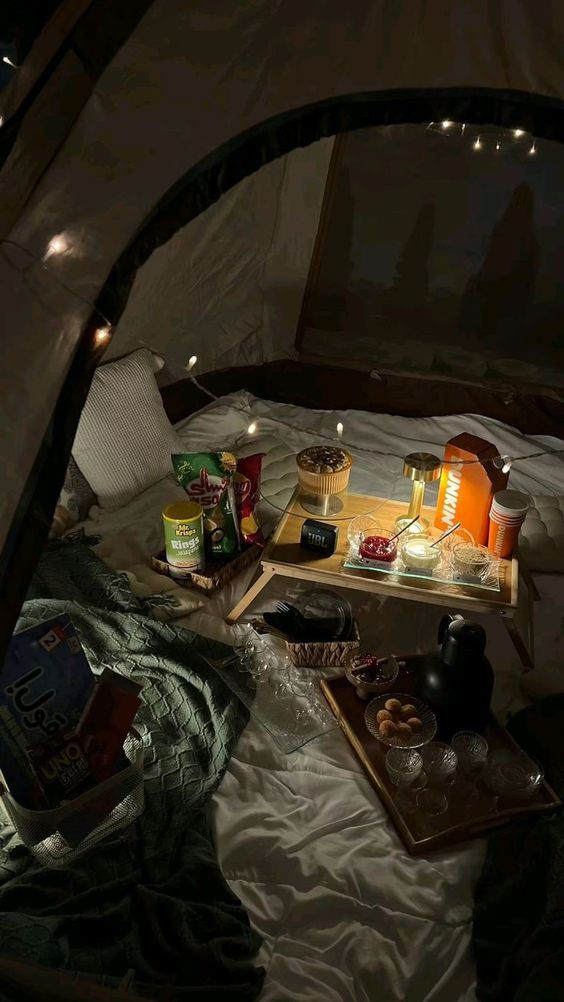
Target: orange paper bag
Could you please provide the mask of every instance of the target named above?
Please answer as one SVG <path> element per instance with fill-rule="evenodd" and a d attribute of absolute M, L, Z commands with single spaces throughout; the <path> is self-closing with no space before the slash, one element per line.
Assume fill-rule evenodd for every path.
<path fill-rule="evenodd" d="M 446 442 L 434 525 L 444 532 L 460 520 L 461 526 L 472 534 L 476 543 L 485 545 L 488 541 L 489 525 L 489 516 L 493 495 L 507 486 L 508 474 L 494 466 L 491 460 L 500 456 L 497 448 L 492 444 L 474 435 L 463 433 Z M 457 460 L 480 460 L 469 464 L 457 463 Z"/>

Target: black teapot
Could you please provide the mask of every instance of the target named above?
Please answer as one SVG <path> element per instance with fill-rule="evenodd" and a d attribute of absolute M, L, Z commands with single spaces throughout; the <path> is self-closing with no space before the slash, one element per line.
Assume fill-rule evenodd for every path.
<path fill-rule="evenodd" d="M 485 655 L 486 633 L 482 626 L 457 614 L 444 616 L 439 625 L 437 652 L 417 659 L 416 695 L 436 714 L 438 727 L 437 736 L 448 741 L 456 731 L 467 729 L 482 732 L 488 720 L 494 679 L 493 670 Z"/>

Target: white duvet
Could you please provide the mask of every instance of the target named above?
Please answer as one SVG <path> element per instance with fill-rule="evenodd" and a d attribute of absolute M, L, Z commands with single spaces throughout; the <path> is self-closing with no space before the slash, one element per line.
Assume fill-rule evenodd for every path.
<path fill-rule="evenodd" d="M 426 858 L 411 858 L 403 849 L 383 807 L 339 729 L 331 732 L 290 755 L 282 755 L 260 723 L 251 720 L 235 751 L 227 773 L 214 798 L 214 826 L 219 857 L 225 876 L 248 910 L 251 922 L 265 939 L 260 960 L 268 969 L 262 998 L 267 1002 L 295 999 L 305 1002 L 469 1002 L 474 999 L 474 967 L 470 950 L 473 885 L 479 873 L 484 849 L 482 839 Z M 410 419 L 357 412 L 319 412 L 262 401 L 241 392 L 221 400 L 179 425 L 177 430 L 187 452 L 231 446 L 241 452 L 265 451 L 263 494 L 273 502 L 262 507 L 272 521 L 278 516 L 295 482 L 293 455 L 319 435 L 334 435 L 338 420 L 344 423 L 344 442 L 356 455 L 351 489 L 384 495 L 402 490 L 400 456 L 414 450 L 441 452 L 445 440 L 464 430 L 494 441 L 502 453 L 514 456 L 535 451 L 539 444 L 562 446 L 555 438 L 527 438 L 500 423 L 474 416 Z M 142 582 L 149 556 L 162 546 L 160 514 L 163 505 L 184 492 L 167 478 L 116 512 L 92 511 L 84 529 L 102 536 L 96 551 L 116 568 L 130 571 L 133 582 Z M 349 592 L 365 643 L 381 651 L 431 648 L 443 609 Z M 533 684 L 558 670 L 564 617 L 557 576 L 539 578 L 542 600 L 537 606 L 537 667 Z M 481 619 L 488 631 L 488 653 L 496 669 L 495 707 L 501 716 L 524 705 L 518 661 L 501 626 L 491 618 Z M 182 621 L 201 633 L 229 642 L 248 628 L 226 626 L 223 618 L 246 589 L 252 569 Z M 512 486 L 535 493 L 564 493 L 564 461 L 554 456 L 520 464 L 512 470 Z M 276 596 L 289 593 L 287 584 L 274 582 L 250 609 L 248 619 L 270 605 Z M 252 420 L 259 424 L 252 438 L 245 431 Z M 398 456 L 375 456 L 366 451 L 375 449 Z"/>

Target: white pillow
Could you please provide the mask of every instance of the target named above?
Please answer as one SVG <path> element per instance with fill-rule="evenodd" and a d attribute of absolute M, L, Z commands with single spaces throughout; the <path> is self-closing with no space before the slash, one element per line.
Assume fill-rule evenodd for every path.
<path fill-rule="evenodd" d="M 98 498 L 98 504 L 105 509 L 120 507 L 172 471 L 171 453 L 181 451 L 177 437 L 166 415 L 154 376 L 155 362 L 150 351 L 142 348 L 121 359 L 104 364 L 96 370 L 80 419 L 72 451 L 76 464 Z"/>

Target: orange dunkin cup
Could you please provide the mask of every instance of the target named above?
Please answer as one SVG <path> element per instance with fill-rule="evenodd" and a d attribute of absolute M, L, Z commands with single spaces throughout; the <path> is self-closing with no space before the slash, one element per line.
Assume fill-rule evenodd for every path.
<path fill-rule="evenodd" d="M 511 556 L 517 544 L 520 528 L 524 519 L 516 524 L 501 524 L 495 521 L 493 516 L 490 515 L 488 546 L 489 551 L 499 558 L 507 558 Z"/>

